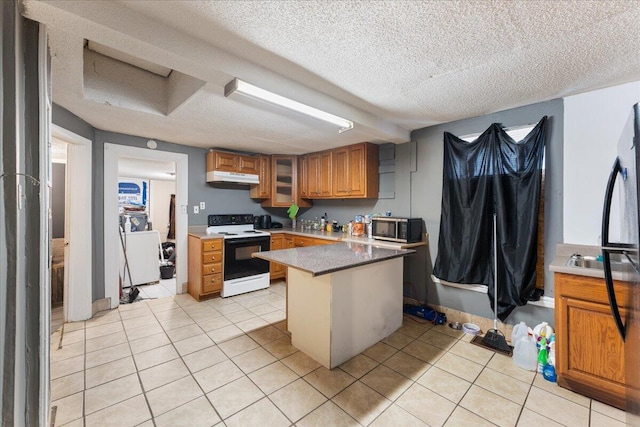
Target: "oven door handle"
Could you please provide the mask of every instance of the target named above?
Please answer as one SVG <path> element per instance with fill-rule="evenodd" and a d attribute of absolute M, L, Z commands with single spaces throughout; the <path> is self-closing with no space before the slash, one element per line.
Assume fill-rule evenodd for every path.
<path fill-rule="evenodd" d="M 260 252 L 269 250 L 269 244 L 272 240 L 267 236 L 265 237 L 245 237 L 238 239 L 225 239 L 224 244 L 226 249 L 240 248 L 244 246 L 260 246 Z"/>

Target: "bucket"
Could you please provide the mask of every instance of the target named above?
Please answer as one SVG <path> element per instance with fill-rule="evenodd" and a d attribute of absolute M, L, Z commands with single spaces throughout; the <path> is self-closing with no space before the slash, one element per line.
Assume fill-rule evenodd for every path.
<path fill-rule="evenodd" d="M 173 265 L 162 265 L 164 266 L 160 266 L 160 273 L 161 279 L 169 279 L 173 278 L 175 271 L 175 266 Z"/>

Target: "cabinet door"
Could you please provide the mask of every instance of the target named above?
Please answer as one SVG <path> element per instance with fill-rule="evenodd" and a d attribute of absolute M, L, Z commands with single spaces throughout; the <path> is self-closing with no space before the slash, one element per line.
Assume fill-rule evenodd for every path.
<path fill-rule="evenodd" d="M 269 199 L 271 192 L 271 156 L 265 155 L 260 155 L 258 158 L 258 165 L 259 185 L 252 185 L 250 189 L 250 197 L 256 199 Z"/>
<path fill-rule="evenodd" d="M 312 195 L 309 191 L 309 184 L 311 180 L 309 175 L 308 162 L 308 156 L 306 155 L 304 156 L 299 156 L 297 160 L 298 160 L 298 190 L 300 197 L 307 198 L 311 198 Z"/>
<path fill-rule="evenodd" d="M 270 266 L 270 279 L 272 280 L 284 277 L 284 267 L 280 264 L 271 261 Z M 283 249 L 283 237 L 280 235 L 271 235 L 270 250 L 276 250 Z"/>
<path fill-rule="evenodd" d="M 272 206 L 283 207 L 288 207 L 294 202 L 294 191 L 295 183 L 294 179 L 295 175 L 294 170 L 294 158 L 291 156 L 278 156 L 274 155 L 272 158 L 272 172 L 273 176 L 272 195 Z"/>
<path fill-rule="evenodd" d="M 332 197 L 333 193 L 332 188 L 332 152 L 330 151 L 320 152 L 318 162 L 319 162 L 318 171 L 318 178 L 319 186 L 318 190 L 319 194 L 318 195 L 324 198 Z"/>
<path fill-rule="evenodd" d="M 624 343 L 618 333 L 608 302 L 604 279 L 557 273 L 555 275 L 556 368 L 559 385 L 621 409 L 625 409 L 625 366 Z M 629 283 L 614 280 L 614 286 L 618 302 L 622 305 L 628 296 Z M 626 318 L 626 307 L 620 307 L 621 317 Z"/>
<path fill-rule="evenodd" d="M 295 247 L 293 239 L 293 236 L 288 234 L 284 236 L 284 240 L 283 242 L 284 246 L 286 249 L 290 249 Z"/>
<path fill-rule="evenodd" d="M 214 152 L 214 166 L 215 170 L 233 172 L 237 171 L 238 165 L 238 155 L 229 153 L 219 152 Z"/>
<path fill-rule="evenodd" d="M 312 153 L 307 156 L 307 175 L 308 191 L 311 198 L 317 198 L 320 194 L 319 170 L 320 168 L 320 157 L 318 153 Z"/>
<path fill-rule="evenodd" d="M 350 187 L 349 178 L 349 149 L 345 147 L 334 149 L 333 154 L 332 168 L 333 174 L 332 173 L 333 183 L 333 197 L 344 197 L 348 196 Z"/>
<path fill-rule="evenodd" d="M 608 404 L 619 407 L 624 407 L 625 382 L 624 343 L 618 333 L 609 305 L 562 297 L 561 302 L 565 322 L 564 327 L 565 335 L 561 342 L 561 347 L 556 350 L 565 356 L 561 356 L 559 369 L 562 373 L 563 381 L 570 383 L 577 383 L 590 391 L 589 395 Z M 572 387 L 573 390 L 584 393 L 580 388 Z M 625 317 L 625 310 L 621 310 L 621 316 Z"/>
<path fill-rule="evenodd" d="M 247 156 L 239 155 L 238 158 L 238 172 L 242 173 L 253 174 L 259 174 L 259 156 Z"/>
<path fill-rule="evenodd" d="M 365 168 L 366 152 L 364 144 L 358 144 L 349 147 L 348 160 L 348 174 L 349 190 L 348 195 L 351 197 L 364 197 L 366 194 L 366 181 Z"/>

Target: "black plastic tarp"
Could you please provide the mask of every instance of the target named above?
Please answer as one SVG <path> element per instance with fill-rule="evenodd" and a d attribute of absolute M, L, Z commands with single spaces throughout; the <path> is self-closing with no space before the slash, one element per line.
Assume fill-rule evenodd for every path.
<path fill-rule="evenodd" d="M 444 133 L 444 164 L 442 205 L 438 253 L 434 268 L 434 276 L 447 281 L 464 284 L 483 284 L 488 286 L 490 304 L 493 310 L 494 279 L 493 266 L 493 213 L 497 215 L 498 317 L 504 321 L 517 305 L 526 305 L 528 295 L 535 289 L 536 277 L 538 215 L 547 121 L 546 115 L 523 140 L 515 142 L 499 124 L 493 124 L 473 142 L 467 142 L 449 133 Z"/>

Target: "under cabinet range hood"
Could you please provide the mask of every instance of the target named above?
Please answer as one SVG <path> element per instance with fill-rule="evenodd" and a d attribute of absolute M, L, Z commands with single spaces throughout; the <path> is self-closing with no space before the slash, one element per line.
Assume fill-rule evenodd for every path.
<path fill-rule="evenodd" d="M 248 174 L 244 173 L 213 170 L 215 171 L 207 171 L 206 178 L 207 182 L 222 182 L 242 184 L 248 185 L 253 184 L 259 184 L 259 175 L 255 174 Z"/>

